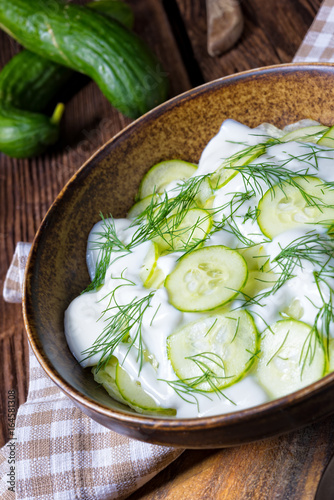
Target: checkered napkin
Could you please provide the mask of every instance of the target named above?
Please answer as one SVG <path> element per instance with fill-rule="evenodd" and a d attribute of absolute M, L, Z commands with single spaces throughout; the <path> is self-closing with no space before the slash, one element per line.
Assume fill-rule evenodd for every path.
<path fill-rule="evenodd" d="M 313 23 L 307 33 L 292 62 L 334 62 L 334 0 L 325 0 L 322 4 Z"/>
<path fill-rule="evenodd" d="M 119 498 L 125 498 L 155 475 L 181 454 L 182 450 L 153 445 L 130 439 L 105 428 L 92 420 L 74 405 L 67 397 L 47 376 L 30 349 L 29 389 L 27 401 L 18 410 L 14 434 L 7 445 L 0 450 L 0 500 L 52 500 L 103 500 Z M 31 245 L 27 243 L 18 243 L 12 262 L 6 277 L 3 293 L 5 300 L 11 302 L 20 302 L 22 298 L 22 286 L 25 266 Z M 14 492 L 9 489 L 13 483 Z"/>

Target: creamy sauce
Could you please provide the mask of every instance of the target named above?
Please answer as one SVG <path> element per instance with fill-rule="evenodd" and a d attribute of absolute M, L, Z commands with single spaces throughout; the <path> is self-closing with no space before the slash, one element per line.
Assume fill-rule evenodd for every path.
<path fill-rule="evenodd" d="M 138 341 L 130 348 L 124 343 L 118 344 L 113 354 L 131 377 L 139 382 L 144 390 L 163 408 L 175 408 L 179 418 L 229 413 L 266 402 L 269 398 L 253 375 L 249 375 L 230 387 L 223 389 L 221 394 L 210 393 L 197 395 L 197 404 L 184 401 L 164 380 L 173 381 L 177 379 L 167 354 L 167 338 L 177 329 L 190 322 L 203 317 L 206 313 L 187 313 L 179 311 L 169 303 L 167 290 L 163 287 L 155 291 L 142 319 L 141 334 L 144 345 L 154 359 L 154 363 L 146 361 L 140 371 L 138 363 Z M 83 293 L 70 304 L 65 314 L 65 333 L 70 350 L 83 367 L 97 365 L 100 352 L 88 358 L 84 351 L 90 348 L 102 333 L 106 320 L 111 317 L 114 305 L 125 305 L 136 299 L 146 297 L 150 291 L 143 285 L 140 275 L 152 242 L 146 241 L 134 247 L 131 252 L 115 252 L 111 257 L 104 286 L 97 291 Z M 282 312 L 289 310 L 293 303 L 298 309 L 298 320 L 312 325 L 321 304 L 321 298 L 313 274 L 315 270 L 320 270 L 323 262 L 314 265 L 304 261 L 302 267 L 296 266 L 293 278 L 287 281 L 274 295 L 270 295 L 259 304 L 251 305 L 247 308 L 253 316 L 256 326 L 260 332 L 282 318 Z M 226 120 L 218 133 L 209 143 L 202 153 L 196 175 L 208 174 L 219 168 L 223 160 L 240 151 L 247 145 L 256 145 L 264 142 L 268 136 L 277 137 L 285 134 L 274 127 L 264 125 L 253 130 L 232 120 Z M 266 161 L 283 165 L 287 163 L 293 173 L 308 168 L 306 173 L 327 181 L 333 180 L 333 170 L 334 150 L 325 149 L 317 155 L 317 162 L 308 157 L 307 164 L 300 158 L 310 150 L 303 143 L 289 142 L 268 147 L 266 153 L 251 162 L 255 164 Z M 312 230 L 320 234 L 326 230 L 320 224 L 309 224 L 289 230 L 270 240 L 264 236 L 257 222 L 251 219 L 243 221 L 247 211 L 257 205 L 262 195 L 258 194 L 242 205 L 235 218 L 242 235 L 263 246 L 263 252 L 271 261 L 290 243 Z M 226 204 L 237 193 L 246 192 L 247 187 L 239 173 L 225 185 L 216 191 L 213 205 L 214 209 Z M 103 221 L 96 223 L 90 234 L 87 246 L 87 264 L 90 275 L 93 280 L 100 252 L 96 243 L 102 241 Z M 204 246 L 223 245 L 233 248 L 243 246 L 234 234 L 221 229 L 207 239 Z M 129 243 L 136 229 L 127 218 L 114 221 L 118 238 L 125 244 Z M 180 255 L 180 251 L 158 257 L 157 266 L 165 276 L 172 272 Z M 230 206 L 212 216 L 218 223 L 223 215 L 230 216 Z M 178 183 L 173 182 L 167 189 L 171 197 L 176 195 Z M 129 332 L 130 338 L 136 338 L 136 325 Z M 264 194 L 269 188 L 263 181 L 259 182 Z M 230 306 L 235 309 L 242 302 L 237 298 Z M 324 296 L 329 295 L 328 286 L 321 289 Z M 334 325 L 331 325 L 331 336 L 334 337 Z"/>

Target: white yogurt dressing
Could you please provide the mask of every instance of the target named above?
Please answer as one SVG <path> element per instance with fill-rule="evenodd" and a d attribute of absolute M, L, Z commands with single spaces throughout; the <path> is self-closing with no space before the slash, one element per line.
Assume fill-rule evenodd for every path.
<path fill-rule="evenodd" d="M 144 345 L 154 359 L 154 363 L 145 362 L 140 371 L 138 363 L 138 338 L 130 350 L 126 344 L 121 343 L 116 347 L 114 354 L 122 366 L 162 408 L 176 408 L 178 417 L 182 418 L 226 413 L 257 405 L 268 400 L 268 396 L 251 374 L 219 394 L 197 395 L 198 404 L 186 402 L 163 380 L 173 381 L 177 379 L 167 355 L 166 343 L 168 336 L 183 325 L 202 317 L 205 313 L 183 313 L 169 304 L 167 289 L 161 288 L 152 293 L 151 301 L 142 318 L 141 335 Z M 111 317 L 114 305 L 125 305 L 136 299 L 147 297 L 149 291 L 143 284 L 139 275 L 152 242 L 146 241 L 132 248 L 131 252 L 113 252 L 103 287 L 97 291 L 83 293 L 70 304 L 65 314 L 65 333 L 70 350 L 83 367 L 96 365 L 100 357 L 100 353 L 88 358 L 84 351 L 90 348 L 102 332 L 107 319 Z M 292 303 L 297 304 L 300 312 L 299 320 L 313 325 L 321 301 L 312 271 L 319 269 L 322 263 L 315 267 L 306 261 L 302 268 L 296 266 L 295 275 L 274 294 L 267 297 L 261 304 L 248 307 L 259 331 L 279 320 Z M 248 146 L 263 143 L 269 135 L 276 137 L 285 134 L 274 127 L 266 125 L 251 129 L 232 120 L 225 120 L 218 134 L 208 143 L 202 154 L 196 176 L 213 172 L 220 166 L 223 160 Z M 251 163 L 276 162 L 280 165 L 288 164 L 292 171 L 299 172 L 307 167 L 307 172 L 327 181 L 333 180 L 334 151 L 325 149 L 317 157 L 317 163 L 309 156 L 310 149 L 304 144 L 292 142 L 268 147 L 266 153 Z M 287 231 L 270 241 L 262 233 L 257 223 L 252 220 L 242 221 L 248 210 L 257 205 L 262 196 L 258 193 L 256 197 L 244 203 L 235 215 L 235 219 L 242 234 L 255 242 L 263 245 L 265 254 L 272 260 L 289 243 L 313 229 L 320 234 L 325 230 L 319 225 L 303 227 Z M 104 222 L 96 223 L 90 234 L 87 246 L 87 264 L 90 275 L 93 280 L 100 252 L 96 242 L 101 242 Z M 240 174 L 214 193 L 213 209 L 226 205 L 236 192 L 246 192 L 246 187 Z M 233 248 L 241 246 L 234 234 L 222 230 L 215 233 L 206 241 L 205 245 L 223 245 Z M 136 229 L 127 218 L 113 221 L 118 237 L 125 245 L 129 243 Z M 176 252 L 158 257 L 157 266 L 167 277 L 173 270 L 181 253 Z M 213 216 L 218 222 L 223 215 L 229 216 L 230 206 Z M 175 196 L 177 185 L 174 181 L 168 188 L 168 196 Z M 129 331 L 131 339 L 136 337 L 136 325 Z M 264 182 L 260 182 L 264 193 L 268 188 Z M 296 157 L 305 156 L 306 164 Z M 325 287 L 322 291 L 325 296 L 329 291 Z M 235 300 L 233 306 L 237 306 L 239 301 Z M 331 333 L 334 338 L 333 325 Z"/>

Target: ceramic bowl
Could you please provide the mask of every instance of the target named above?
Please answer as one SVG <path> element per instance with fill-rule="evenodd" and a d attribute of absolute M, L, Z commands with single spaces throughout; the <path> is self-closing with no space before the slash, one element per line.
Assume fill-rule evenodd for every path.
<path fill-rule="evenodd" d="M 142 416 L 114 401 L 94 381 L 89 369 L 82 369 L 72 356 L 66 344 L 63 325 L 64 312 L 71 300 L 90 283 L 85 261 L 86 242 L 90 229 L 100 218 L 99 213 L 110 214 L 117 218 L 125 216 L 133 201 L 143 174 L 154 164 L 162 160 L 174 158 L 197 162 L 205 145 L 218 131 L 223 119 L 232 118 L 253 127 L 263 122 L 270 122 L 280 127 L 304 118 L 310 118 L 328 125 L 334 124 L 334 66 L 329 64 L 299 65 L 294 64 L 271 67 L 245 72 L 214 81 L 180 95 L 158 107 L 134 122 L 102 147 L 75 175 L 64 188 L 49 210 L 35 238 L 27 267 L 23 306 L 26 327 L 30 344 L 40 363 L 50 378 L 88 415 L 101 424 L 122 434 L 152 443 L 195 448 L 232 446 L 291 431 L 334 413 L 334 373 L 299 391 L 277 400 L 245 410 L 225 415 L 193 419 L 183 419 Z"/>

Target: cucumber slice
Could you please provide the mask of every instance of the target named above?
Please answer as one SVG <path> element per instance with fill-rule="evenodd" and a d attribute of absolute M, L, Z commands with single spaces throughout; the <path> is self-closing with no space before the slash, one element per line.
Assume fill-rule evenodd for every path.
<path fill-rule="evenodd" d="M 266 192 L 260 201 L 258 207 L 259 210 L 258 223 L 263 234 L 271 239 L 285 231 L 308 224 L 333 222 L 334 218 L 334 191 L 326 186 L 320 179 L 308 176 L 303 178 L 294 178 L 294 181 L 302 188 L 300 189 L 290 184 L 284 184 L 282 187 L 276 186 Z M 308 204 L 301 191 L 305 192 L 314 199 L 315 205 Z"/>
<path fill-rule="evenodd" d="M 212 220 L 209 212 L 201 209 L 190 209 L 185 215 L 181 214 L 176 214 L 169 217 L 163 225 L 159 227 L 159 236 L 155 237 L 153 241 L 157 244 L 161 252 L 166 251 L 176 251 L 185 250 L 204 238 L 209 232 L 212 226 Z"/>
<path fill-rule="evenodd" d="M 149 287 L 150 280 L 151 280 L 154 274 L 157 262 L 159 255 L 158 246 L 152 242 L 142 265 L 139 272 L 139 276 L 141 279 L 145 287 Z"/>
<path fill-rule="evenodd" d="M 211 184 L 208 178 L 204 178 L 202 182 L 200 183 L 198 191 L 195 200 L 200 207 L 205 208 L 210 208 L 212 204 L 213 198 L 213 188 L 212 190 Z"/>
<path fill-rule="evenodd" d="M 126 402 L 130 406 L 140 413 L 176 416 L 176 410 L 172 408 L 166 408 L 160 407 L 155 403 L 154 399 L 145 392 L 138 381 L 134 380 L 118 363 L 116 369 L 116 384 L 119 392 Z"/>
<path fill-rule="evenodd" d="M 116 357 L 112 356 L 109 362 L 104 366 L 97 371 L 96 366 L 91 369 L 95 381 L 99 384 L 101 384 L 111 397 L 116 400 L 124 404 L 128 405 L 122 396 L 119 391 L 115 380 L 116 378 L 116 368 L 118 361 Z"/>
<path fill-rule="evenodd" d="M 262 334 L 261 349 L 262 355 L 257 368 L 257 377 L 260 383 L 272 398 L 277 398 L 289 394 L 306 386 L 321 378 L 324 374 L 325 368 L 325 357 L 324 352 L 320 344 L 311 332 L 311 326 L 305 323 L 291 319 L 277 321 L 269 330 L 269 328 Z"/>
<path fill-rule="evenodd" d="M 334 340 L 333 338 L 329 340 L 328 355 L 328 372 L 333 372 L 334 370 Z"/>
<path fill-rule="evenodd" d="M 266 145 L 261 144 L 259 145 L 251 146 L 235 154 L 230 158 L 226 159 L 222 164 L 210 177 L 210 182 L 212 189 L 219 189 L 225 185 L 233 178 L 237 175 L 238 171 L 232 169 L 234 166 L 238 167 L 242 166 L 247 165 L 257 158 L 262 155 L 266 152 Z"/>
<path fill-rule="evenodd" d="M 145 209 L 149 206 L 152 200 L 152 196 L 151 195 L 140 200 L 133 205 L 128 212 L 127 217 L 131 219 L 134 219 L 141 215 Z"/>
<path fill-rule="evenodd" d="M 277 279 L 277 275 L 271 270 L 269 263 L 269 259 L 265 252 L 263 245 L 259 244 L 243 249 L 238 249 L 239 253 L 243 256 L 246 261 L 248 269 L 248 279 L 242 291 L 243 295 L 247 298 L 251 298 L 258 294 L 262 290 L 273 286 Z"/>
<path fill-rule="evenodd" d="M 171 274 L 168 275 L 165 282 L 165 286 L 168 292 L 170 303 L 179 310 L 192 312 L 199 311 L 205 311 L 213 309 L 228 302 L 236 297 L 246 282 L 248 274 L 247 265 L 243 257 L 236 251 L 224 246 L 209 246 L 194 251 L 186 255 L 181 258 Z"/>
<path fill-rule="evenodd" d="M 169 336 L 167 340 L 168 355 L 175 373 L 179 379 L 190 385 L 209 392 L 229 386 L 244 377 L 255 361 L 258 341 L 258 334 L 252 317 L 246 310 L 241 310 L 207 317 L 189 324 Z"/>
<path fill-rule="evenodd" d="M 281 138 L 281 142 L 299 141 L 304 142 L 310 142 L 317 143 L 319 139 L 323 136 L 324 133 L 328 131 L 329 127 L 321 125 L 312 125 L 310 126 L 296 129 L 288 133 Z"/>
<path fill-rule="evenodd" d="M 139 275 L 143 283 L 145 288 L 156 289 L 161 288 L 165 280 L 166 276 L 162 270 L 157 267 L 157 261 L 159 257 L 159 252 L 158 245 L 152 242 L 152 244 L 144 260 L 143 265 L 140 270 Z"/>
<path fill-rule="evenodd" d="M 192 176 L 197 171 L 197 165 L 181 160 L 169 160 L 167 161 L 163 161 L 153 166 L 142 179 L 139 189 L 139 198 L 142 199 L 154 193 L 163 193 L 166 188 L 171 182 L 179 180 L 183 181 Z"/>
<path fill-rule="evenodd" d="M 334 148 L 334 126 L 333 126 L 328 129 L 318 141 L 317 144 L 328 147 L 333 148 Z"/>

